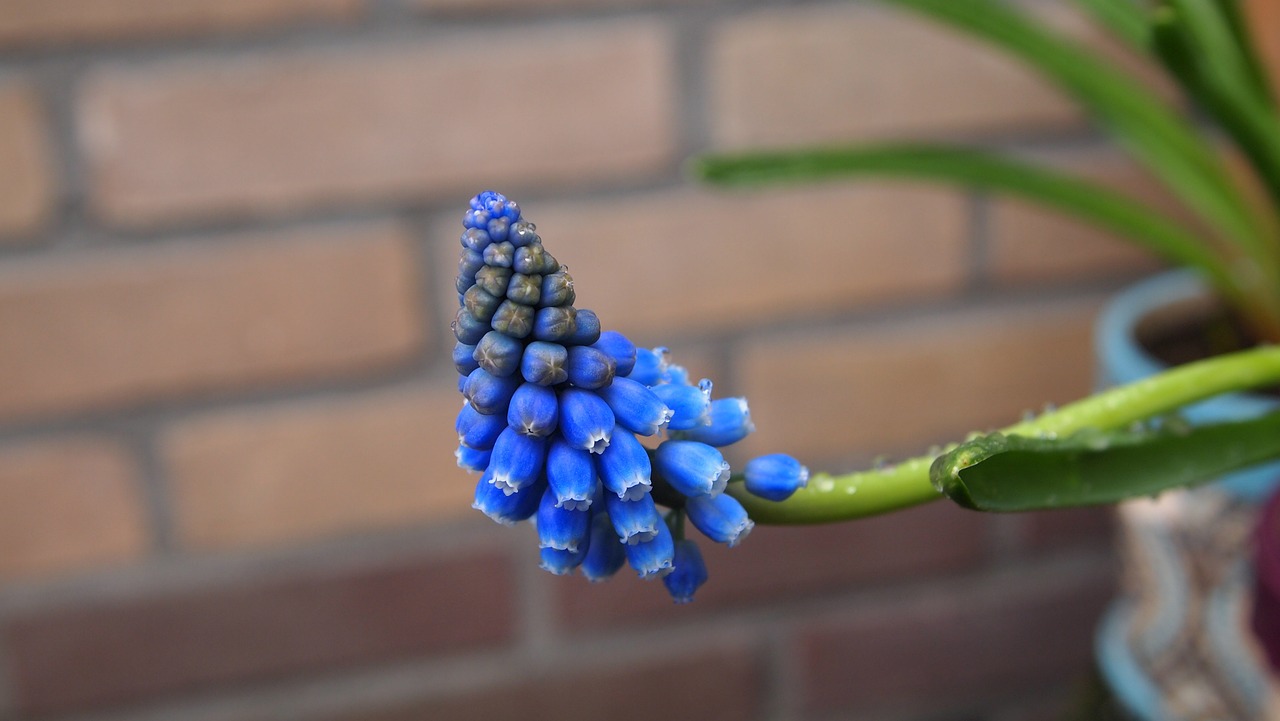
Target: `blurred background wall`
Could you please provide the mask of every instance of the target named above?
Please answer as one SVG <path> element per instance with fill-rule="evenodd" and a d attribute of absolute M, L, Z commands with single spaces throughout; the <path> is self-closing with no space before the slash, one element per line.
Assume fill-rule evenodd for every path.
<path fill-rule="evenodd" d="M 539 572 L 532 532 L 497 528 L 469 508 L 474 479 L 454 466 L 452 418 L 460 404 L 448 353 L 460 216 L 470 195 L 490 187 L 515 197 L 577 279 L 579 303 L 644 345 L 664 345 L 724 395 L 746 394 L 760 429 L 746 451 L 791 450 L 812 465 L 837 470 L 908 452 L 1084 394 L 1091 384 L 1089 321 L 1106 294 L 1155 265 L 1108 239 L 1017 203 L 923 186 L 867 185 L 725 193 L 696 188 L 681 165 L 700 150 L 905 136 L 965 140 L 1029 153 L 1156 198 L 1153 188 L 1063 99 L 997 55 L 869 2 L 518 0 L 0 0 L 0 719 L 385 720 L 426 719 L 1045 719 L 1070 700 L 1088 666 L 1091 628 L 1114 583 L 1105 512 L 986 518 L 938 505 L 886 519 L 815 529 L 760 529 L 739 549 L 710 551 L 711 580 L 691 607 L 673 607 L 663 589 L 626 576 L 600 587 Z M 1077 37 L 1096 37 L 1058 1 L 1028 4 Z"/>

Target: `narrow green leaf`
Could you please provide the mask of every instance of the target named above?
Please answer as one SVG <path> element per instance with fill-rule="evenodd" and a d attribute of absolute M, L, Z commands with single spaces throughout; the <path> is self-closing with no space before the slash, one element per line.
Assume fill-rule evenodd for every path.
<path fill-rule="evenodd" d="M 1100 59 L 1094 53 L 1032 21 L 1029 17 L 995 0 L 883 0 L 897 6 L 913 10 L 980 38 L 1018 57 L 1083 104 L 1103 122 L 1185 202 L 1222 233 L 1224 238 L 1264 264 L 1267 258 L 1267 224 L 1251 208 L 1207 140 L 1141 82 Z"/>
<path fill-rule="evenodd" d="M 1088 431 L 1062 438 L 1028 437 L 995 433 L 970 440 L 936 459 L 929 472 L 935 487 L 961 506 L 981 511 L 1012 512 L 1113 503 L 1212 480 L 1226 473 L 1280 457 L 1280 410 L 1255 419 L 1195 427 L 1167 427 L 1157 431 L 1117 432 Z"/>
<path fill-rule="evenodd" d="M 1239 48 L 1247 68 L 1246 72 L 1248 79 L 1259 96 L 1264 99 L 1266 105 L 1274 110 L 1276 106 L 1268 73 L 1265 65 L 1258 54 L 1254 38 L 1250 31 L 1245 10 L 1241 6 L 1241 0 L 1220 0 L 1222 12 Z"/>
<path fill-rule="evenodd" d="M 955 183 L 978 189 L 1001 192 L 1035 202 L 1102 227 L 1141 245 L 1173 263 L 1198 268 L 1227 298 L 1239 298 L 1238 289 L 1222 261 L 1210 251 L 1202 239 L 1167 218 L 1159 211 L 1108 188 L 1033 164 L 975 150 L 925 144 L 886 144 L 854 147 L 704 156 L 696 161 L 692 169 L 703 179 L 718 184 L 747 184 L 867 176 L 914 178 Z"/>
<path fill-rule="evenodd" d="M 1132 0 L 1075 0 L 1076 4 L 1091 15 L 1104 27 L 1135 49 L 1145 52 L 1148 48 L 1150 30 L 1144 10 Z"/>

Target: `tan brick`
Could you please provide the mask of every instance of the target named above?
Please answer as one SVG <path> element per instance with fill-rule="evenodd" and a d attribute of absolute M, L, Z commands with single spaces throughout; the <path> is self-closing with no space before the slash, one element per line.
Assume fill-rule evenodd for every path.
<path fill-rule="evenodd" d="M 1152 269 L 1159 266 L 1154 256 L 1130 242 L 1095 226 L 1033 204 L 996 195 L 992 203 L 990 220 L 989 271 L 996 280 L 1019 282 L 1085 276 L 1101 272 L 1114 274 Z M 1185 222 L 1189 221 L 1188 215 L 1151 175 L 1134 162 L 1113 151 L 1087 151 L 1035 158 L 1058 169 L 1111 187 Z"/>
<path fill-rule="evenodd" d="M 161 35 L 191 35 L 223 31 L 235 31 L 315 19 L 332 20 L 350 18 L 359 8 L 364 0 L 222 0 L 215 2 L 200 0 L 0 0 L 0 45 L 23 46 L 52 43 L 125 39 Z"/>
<path fill-rule="evenodd" d="M 0 243 L 7 236 L 28 234 L 36 230 L 48 220 L 53 208 L 55 191 L 51 141 L 46 132 L 47 118 L 38 96 L 31 88 L 16 83 L 0 87 L 0 166 L 5 169 L 0 175 Z"/>
<path fill-rule="evenodd" d="M 779 318 L 827 313 L 896 298 L 945 293 L 961 284 L 965 270 L 965 209 L 959 197 L 943 190 L 861 186 L 831 186 L 794 191 L 716 193 L 689 189 L 611 201 L 554 205 L 526 205 L 526 215 L 536 223 L 547 249 L 573 270 L 578 307 L 596 310 L 606 327 L 620 330 L 647 344 L 665 344 L 672 333 L 744 327 Z M 436 232 L 442 267 L 452 269 L 458 252 L 457 221 L 452 217 Z"/>
<path fill-rule="evenodd" d="M 416 265 L 407 235 L 393 224 L 372 224 L 317 227 L 204 242 L 174 242 L 120 251 L 74 253 L 12 262 L 0 268 L 0 398 L 0 418 L 61 413 L 137 404 L 171 396 L 368 371 L 407 358 L 424 343 L 417 306 Z"/>
<path fill-rule="evenodd" d="M 458 441 L 452 424 L 462 401 L 451 377 L 433 385 L 406 387 L 356 396 L 257 409 L 223 412 L 181 423 L 163 436 L 163 457 L 171 473 L 178 534 L 185 547 L 208 549 L 271 545 L 398 526 L 474 513 L 470 508 L 477 477 L 457 468 L 453 453 Z"/>
<path fill-rule="evenodd" d="M 451 197 L 461 201 L 486 185 L 572 184 L 643 175 L 668 165 L 673 156 L 673 75 L 670 38 L 664 28 L 644 20 L 451 35 L 426 45 L 397 45 L 241 56 L 223 60 L 187 59 L 140 67 L 119 66 L 98 72 L 86 81 L 79 105 L 79 132 L 87 153 L 94 209 L 115 223 L 142 224 L 187 216 L 257 213 L 363 199 Z"/>
<path fill-rule="evenodd" d="M 747 442 L 752 450 L 784 451 L 811 459 L 868 458 L 883 454 L 919 453 L 929 444 L 957 440 L 969 431 L 992 428 L 1018 421 L 1024 411 L 1076 399 L 1088 393 L 1092 368 L 1088 328 L 1097 304 L 1078 302 L 1060 305 L 1036 304 L 1024 307 L 957 312 L 876 328 L 828 328 L 768 336 L 747 344 L 735 356 L 758 431 Z"/>
<path fill-rule="evenodd" d="M 114 442 L 98 438 L 80 437 L 29 442 L 0 448 L 0 577 L 29 577 L 125 562 L 142 556 L 147 551 L 148 537 L 137 467 L 127 451 Z"/>
<path fill-rule="evenodd" d="M 863 140 L 876 137 L 988 132 L 1029 127 L 1060 128 L 1078 123 L 1081 112 L 1011 59 L 915 15 L 894 11 L 872 4 L 763 9 L 728 22 L 714 34 L 710 49 L 712 128 L 717 145 L 735 147 L 762 144 L 792 144 L 828 140 Z"/>

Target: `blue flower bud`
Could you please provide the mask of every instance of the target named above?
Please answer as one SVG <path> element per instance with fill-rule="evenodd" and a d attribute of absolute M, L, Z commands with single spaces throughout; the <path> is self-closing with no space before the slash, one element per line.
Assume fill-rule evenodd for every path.
<path fill-rule="evenodd" d="M 571 447 L 560 437 L 551 438 L 547 457 L 546 472 L 550 488 L 555 494 L 557 502 L 562 507 L 580 510 L 585 510 L 591 506 L 598 483 L 598 478 L 591 452 Z"/>
<path fill-rule="evenodd" d="M 536 232 L 536 227 L 532 222 L 521 220 L 512 224 L 509 230 L 507 240 L 512 243 L 515 247 L 520 248 L 535 243 L 540 243 L 540 238 Z"/>
<path fill-rule="evenodd" d="M 570 446 L 599 454 L 603 452 L 610 444 L 615 424 L 613 413 L 605 402 L 595 392 L 574 388 L 568 388 L 561 392 L 560 423 L 560 432 Z"/>
<path fill-rule="evenodd" d="M 547 387 L 527 382 L 521 385 L 512 396 L 506 419 L 511 428 L 522 434 L 541 437 L 549 436 L 556 429 L 558 421 L 558 400 L 555 391 Z"/>
<path fill-rule="evenodd" d="M 535 309 L 507 299 L 501 302 L 494 314 L 490 325 L 495 330 L 514 338 L 523 339 L 532 333 Z"/>
<path fill-rule="evenodd" d="M 584 551 L 571 551 L 545 547 L 540 549 L 540 568 L 553 574 L 562 576 L 571 574 L 573 570 L 582 564 L 586 556 Z"/>
<path fill-rule="evenodd" d="M 643 436 L 652 436 L 669 421 L 673 413 L 649 388 L 632 379 L 616 377 L 610 385 L 599 390 L 599 394 L 608 404 L 614 413 L 617 425 Z"/>
<path fill-rule="evenodd" d="M 809 470 L 796 459 L 786 454 L 777 453 L 760 456 L 747 462 L 744 469 L 746 491 L 754 495 L 772 501 L 782 501 L 789 497 L 798 489 L 806 486 L 809 478 Z"/>
<path fill-rule="evenodd" d="M 640 577 L 647 580 L 663 576 L 672 570 L 674 558 L 674 541 L 666 523 L 659 521 L 657 535 L 645 542 L 632 545 L 624 545 L 623 549 L 630 564 Z"/>
<path fill-rule="evenodd" d="M 633 434 L 623 431 L 614 433 L 611 442 L 601 455 L 598 462 L 600 476 L 606 489 L 619 497 L 629 500 L 634 500 L 648 493 L 651 487 L 651 464 L 647 450 L 640 443 Z"/>
<path fill-rule="evenodd" d="M 543 270 L 545 251 L 540 243 L 517 248 L 514 253 L 513 268 L 517 273 L 538 276 L 540 291 L 541 275 Z"/>
<path fill-rule="evenodd" d="M 502 194 L 492 190 L 485 190 L 472 197 L 469 202 L 469 206 L 471 210 L 485 210 L 487 204 L 490 200 L 506 198 Z"/>
<path fill-rule="evenodd" d="M 473 357 L 479 367 L 494 376 L 503 377 L 513 375 L 519 369 L 524 349 L 524 345 L 520 341 L 495 330 L 492 330 L 485 334 L 476 346 Z"/>
<path fill-rule="evenodd" d="M 569 380 L 574 386 L 587 389 L 597 389 L 609 385 L 615 375 L 616 365 L 613 359 L 602 351 L 590 346 L 573 346 L 568 349 L 568 362 L 567 367 Z"/>
<path fill-rule="evenodd" d="M 536 484 L 514 492 L 508 492 L 498 487 L 491 481 L 492 475 L 486 472 L 480 479 L 477 485 L 473 506 L 495 521 L 504 525 L 511 525 L 529 518 L 536 512 L 544 489 L 543 484 Z"/>
<path fill-rule="evenodd" d="M 480 253 L 490 244 L 491 239 L 488 233 L 484 230 L 477 228 L 468 228 L 462 234 L 460 240 L 462 246 L 467 249 Z"/>
<path fill-rule="evenodd" d="M 505 296 L 512 301 L 523 305 L 534 306 L 538 303 L 540 297 L 541 275 L 528 275 L 521 273 L 514 273 L 511 278 Z M 535 317 L 535 329 L 536 327 L 536 315 Z"/>
<path fill-rule="evenodd" d="M 572 509 L 558 506 L 555 492 L 549 490 L 543 493 L 536 516 L 536 522 L 540 548 L 550 548 L 584 553 L 588 545 L 592 512 L 588 509 Z"/>
<path fill-rule="evenodd" d="M 489 373 L 482 368 L 477 368 L 468 375 L 464 395 L 474 408 L 482 414 L 505 416 L 510 399 L 520 384 L 520 378 L 516 376 L 497 377 Z"/>
<path fill-rule="evenodd" d="M 556 385 L 568 380 L 568 351 L 563 345 L 543 341 L 534 341 L 526 346 L 521 363 L 521 375 L 526 381 L 546 386 Z"/>
<path fill-rule="evenodd" d="M 467 402 L 458 414 L 455 426 L 460 443 L 474 449 L 491 449 L 498 436 L 507 426 L 505 419 L 499 415 L 487 415 L 479 413 Z"/>
<path fill-rule="evenodd" d="M 629 545 L 639 544 L 654 538 L 665 525 L 651 496 L 645 494 L 634 500 L 625 500 L 607 492 L 604 496 L 607 511 L 618 539 L 623 543 Z"/>
<path fill-rule="evenodd" d="M 485 266 L 475 273 L 475 283 L 487 293 L 500 299 L 505 296 L 513 272 L 509 268 Z"/>
<path fill-rule="evenodd" d="M 461 444 L 455 451 L 455 457 L 459 467 L 472 472 L 480 472 L 486 469 L 491 459 L 491 449 L 477 449 Z"/>
<path fill-rule="evenodd" d="M 687 499 L 685 508 L 689 519 L 702 533 L 715 542 L 726 543 L 731 547 L 737 545 L 750 531 L 754 526 L 741 504 L 727 493 L 714 496 L 709 495 L 695 496 Z"/>
<path fill-rule="evenodd" d="M 694 441 L 668 440 L 660 444 L 655 451 L 654 461 L 660 474 L 674 488 L 682 494 L 690 497 L 708 494 L 717 495 L 723 491 L 730 474 L 730 467 L 718 450 L 706 444 Z"/>
<path fill-rule="evenodd" d="M 654 386 L 651 390 L 673 413 L 668 425 L 668 430 L 686 430 L 707 424 L 711 402 L 711 383 L 705 379 L 699 386 L 694 386 L 669 383 Z"/>
<path fill-rule="evenodd" d="M 515 249 L 513 245 L 509 242 L 494 242 L 485 248 L 482 254 L 486 265 L 496 267 L 509 268 L 513 266 Z"/>
<path fill-rule="evenodd" d="M 636 364 L 637 356 L 637 348 L 630 340 L 617 331 L 603 331 L 592 347 L 601 351 L 614 360 L 617 375 L 624 376 L 630 373 Z"/>
<path fill-rule="evenodd" d="M 578 309 L 576 316 L 576 326 L 574 334 L 565 343 L 569 345 L 590 345 L 596 342 L 600 337 L 601 329 L 599 318 L 593 311 L 586 309 Z"/>
<path fill-rule="evenodd" d="M 668 363 L 663 369 L 661 373 L 661 382 L 671 384 L 688 386 L 692 385 L 688 370 L 683 366 Z"/>
<path fill-rule="evenodd" d="M 476 318 L 463 307 L 459 307 L 451 326 L 457 341 L 466 344 L 476 344 L 489 330 L 489 324 Z"/>
<path fill-rule="evenodd" d="M 600 582 L 612 576 L 622 567 L 626 559 L 624 544 L 620 543 L 607 512 L 595 512 L 593 516 L 590 533 L 590 539 L 586 554 L 580 567 L 582 573 L 591 583 Z"/>
<path fill-rule="evenodd" d="M 458 372 L 464 376 L 475 370 L 479 366 L 474 359 L 473 354 L 475 349 L 475 345 L 457 343 L 454 347 L 452 355 L 452 359 Z"/>
<path fill-rule="evenodd" d="M 482 253 L 468 249 L 464 249 L 460 255 L 458 267 L 458 275 L 462 277 L 468 277 L 474 279 L 480 270 L 485 266 Z"/>
<path fill-rule="evenodd" d="M 625 375 L 631 379 L 646 386 L 655 386 L 662 380 L 662 375 L 668 363 L 668 350 L 664 347 L 651 349 L 638 348 L 636 352 L 636 362 L 630 373 Z"/>
<path fill-rule="evenodd" d="M 492 472 L 492 482 L 498 488 L 509 493 L 529 486 L 539 479 L 543 471 L 546 449 L 545 439 L 522 434 L 509 426 L 498 437 L 495 441 L 488 470 Z"/>
<path fill-rule="evenodd" d="M 506 217 L 492 217 L 486 226 L 487 233 L 491 237 L 493 242 L 498 243 L 507 241 L 510 222 Z"/>
<path fill-rule="evenodd" d="M 472 228 L 485 229 L 490 219 L 489 214 L 482 209 L 471 209 L 465 213 L 463 223 L 465 228 Z"/>
<path fill-rule="evenodd" d="M 706 582 L 708 575 L 704 560 L 697 543 L 687 538 L 675 542 L 675 547 L 672 572 L 663 577 L 664 584 L 676 604 L 690 603 L 697 589 Z"/>
<path fill-rule="evenodd" d="M 724 447 L 740 441 L 756 429 L 751 421 L 748 405 L 745 398 L 729 398 L 712 400 L 708 416 L 710 422 L 706 425 L 672 433 L 672 437 L 702 442 L 717 447 Z"/>
<path fill-rule="evenodd" d="M 480 285 L 474 285 L 464 291 L 461 302 L 464 309 L 478 321 L 490 322 L 499 305 L 502 301 L 501 297 L 492 295 Z"/>
<path fill-rule="evenodd" d="M 572 305 L 576 298 L 572 276 L 562 267 L 559 271 L 544 274 L 542 282 L 540 305 L 546 307 Z"/>
<path fill-rule="evenodd" d="M 536 340 L 558 342 L 568 339 L 576 332 L 576 310 L 573 306 L 541 307 L 535 316 L 533 336 Z"/>

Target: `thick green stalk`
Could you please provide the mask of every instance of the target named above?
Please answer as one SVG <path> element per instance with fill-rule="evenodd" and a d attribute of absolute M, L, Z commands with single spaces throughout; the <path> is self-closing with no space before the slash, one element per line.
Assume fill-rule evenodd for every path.
<path fill-rule="evenodd" d="M 1134 383 L 1112 389 L 1001 430 L 1005 435 L 1065 435 L 1089 428 L 1106 430 L 1122 428 L 1212 396 L 1280 384 L 1280 347 L 1266 346 L 1181 366 Z M 930 480 L 929 468 L 939 453 L 914 458 L 892 467 L 840 475 L 816 474 L 806 487 L 784 502 L 771 502 L 749 495 L 739 483 L 730 484 L 729 493 L 742 502 L 756 523 L 787 525 L 838 522 L 901 509 L 942 498 Z"/>

